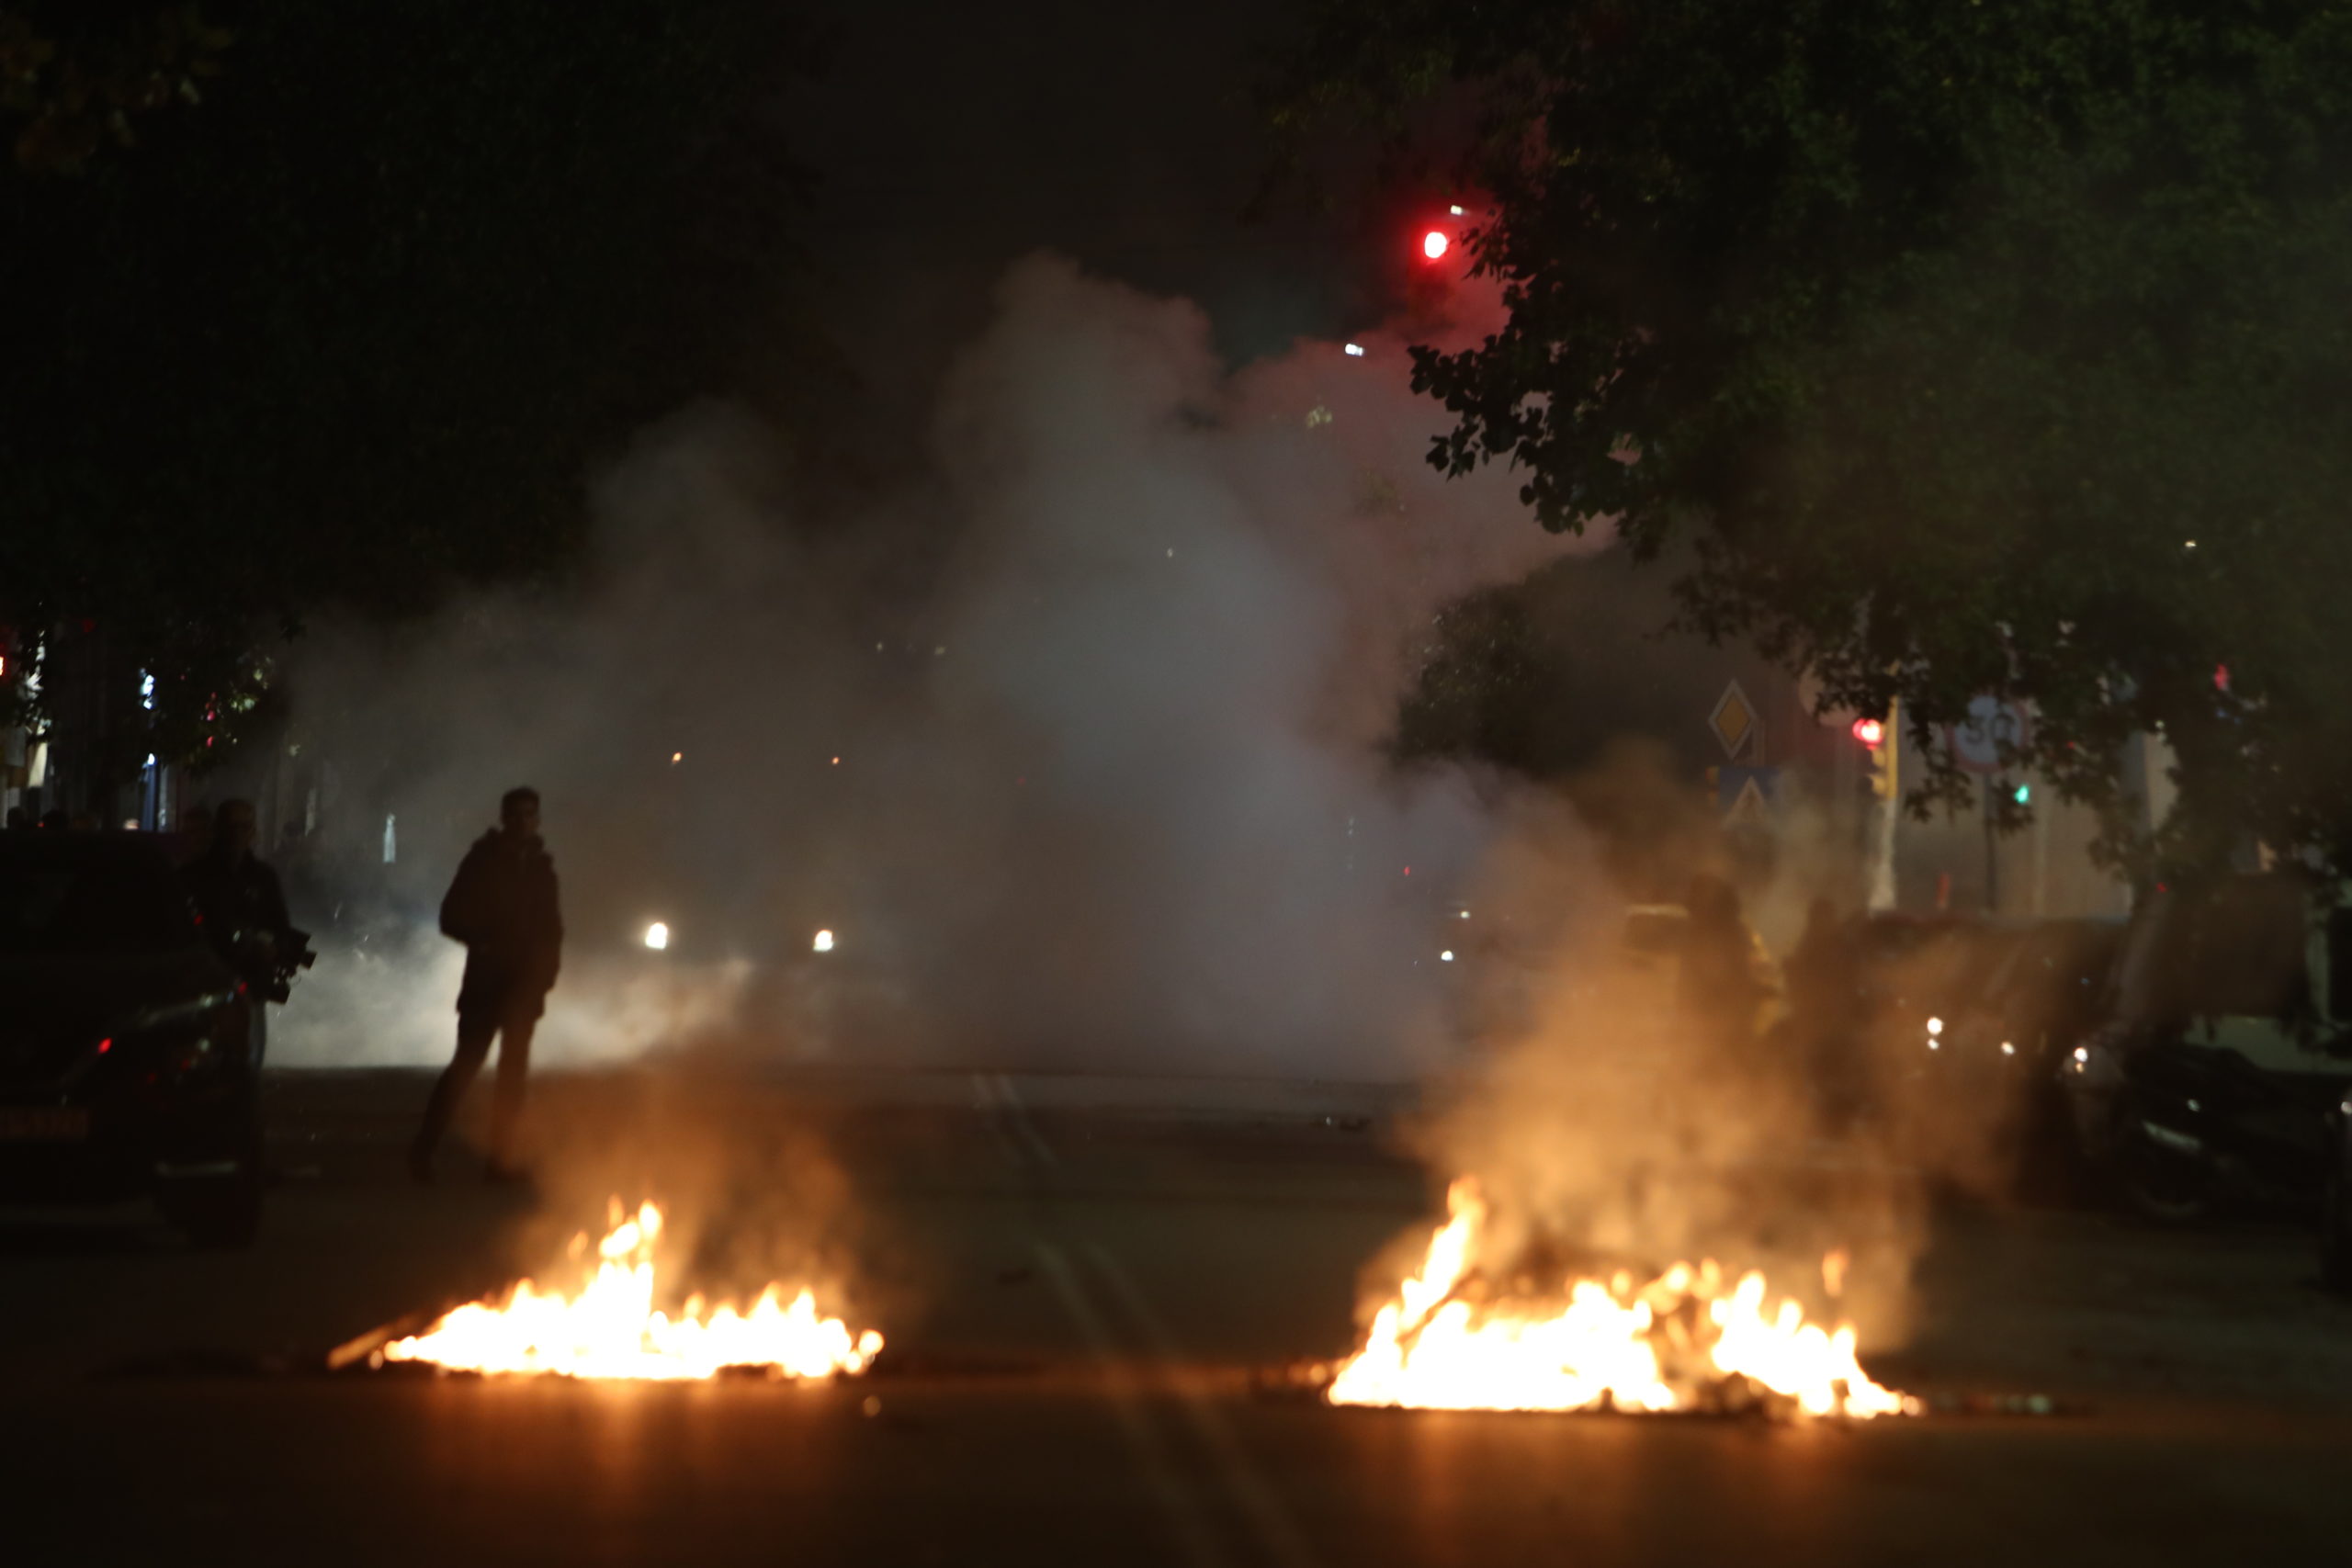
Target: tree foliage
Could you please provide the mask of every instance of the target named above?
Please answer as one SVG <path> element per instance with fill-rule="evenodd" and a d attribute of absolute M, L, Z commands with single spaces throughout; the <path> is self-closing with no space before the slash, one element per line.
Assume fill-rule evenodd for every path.
<path fill-rule="evenodd" d="M 136 121 L 175 106 L 199 102 L 199 82 L 217 73 L 229 34 L 209 25 L 195 5 L 126 4 L 87 0 L 68 6 L 51 2 L 0 7 L 0 113 L 16 121 L 13 153 L 20 170 L 51 173 L 76 173 L 107 144 L 133 145 Z"/>
<path fill-rule="evenodd" d="M 2210 863 L 2248 835 L 2352 861 L 2352 671 L 2335 643 L 2352 570 L 2352 11 L 2317 0 L 1792 0 L 1763 6 L 1735 0 L 1352 0 L 1329 6 L 1281 75 L 1273 114 L 1291 133 L 1344 117 L 1437 153 L 1488 209 L 1467 244 L 1476 269 L 1502 283 L 1509 325 L 1465 353 L 1415 352 L 1414 380 L 1455 417 L 1430 458 L 1448 471 L 1509 460 L 1545 527 L 1577 530 L 1605 518 L 1645 558 L 1686 542 L 1699 562 L 1679 584 L 1687 620 L 1713 637 L 1750 636 L 1779 660 L 1819 675 L 1828 702 L 1883 714 L 1895 702 L 1922 737 L 1985 692 L 2030 699 L 2040 721 L 2018 761 L 2120 819 L 2116 759 L 2131 736 L 2160 730 L 2177 756 L 2180 806 L 2158 844 L 2110 842 L 2115 852 Z"/>
<path fill-rule="evenodd" d="M 0 619 L 24 643 L 60 621 L 100 627 L 119 665 L 156 675 L 158 751 L 186 755 L 265 682 L 269 645 L 324 606 L 394 615 L 432 603 L 455 581 L 559 569 L 578 535 L 590 466 L 637 424 L 697 392 L 719 390 L 780 288 L 801 177 L 761 118 L 762 102 L 800 62 L 801 36 L 778 8 L 752 0 L 423 0 L 361 7 L 304 0 L 226 0 L 205 10 L 228 34 L 201 107 L 145 119 L 136 147 L 0 175 L 0 296 L 10 320 L 0 448 Z M 128 6 L 117 34 L 54 32 L 83 59 L 115 58 L 180 9 Z"/>

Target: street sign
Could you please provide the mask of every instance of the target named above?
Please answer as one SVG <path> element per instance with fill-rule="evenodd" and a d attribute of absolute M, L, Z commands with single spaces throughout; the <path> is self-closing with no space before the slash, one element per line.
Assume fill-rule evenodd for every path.
<path fill-rule="evenodd" d="M 2014 750 L 2030 743 L 2030 716 L 2024 705 L 1982 694 L 1971 701 L 1968 718 L 1962 723 L 1942 727 L 1956 766 L 1962 771 L 1984 775 L 2004 771 L 2000 751 L 2004 746 Z"/>
<path fill-rule="evenodd" d="M 1760 715 L 1735 678 L 1727 685 L 1709 716 L 1709 727 L 1724 748 L 1726 757 L 1736 760 L 1745 750 L 1752 751 L 1760 730 Z"/>
<path fill-rule="evenodd" d="M 1716 770 L 1716 804 L 1723 824 L 1727 827 L 1768 827 L 1774 817 L 1781 769 L 1773 767 L 1727 766 Z"/>

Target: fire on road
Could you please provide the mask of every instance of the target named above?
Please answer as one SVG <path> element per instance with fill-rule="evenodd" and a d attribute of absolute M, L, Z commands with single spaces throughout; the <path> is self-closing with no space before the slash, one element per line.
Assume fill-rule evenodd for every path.
<path fill-rule="evenodd" d="M 767 1368 L 775 1375 L 808 1379 L 862 1372 L 882 1348 L 882 1336 L 871 1329 L 854 1335 L 840 1317 L 820 1317 L 812 1291 L 803 1287 L 786 1304 L 782 1287 L 770 1283 L 746 1313 L 726 1303 L 711 1310 L 700 1295 L 688 1296 L 675 1318 L 656 1308 L 654 1252 L 663 1230 L 662 1212 L 650 1201 L 624 1219 L 615 1200 L 614 1228 L 595 1246 L 597 1262 L 575 1296 L 538 1290 L 529 1279 L 516 1283 L 504 1305 L 471 1303 L 447 1314 L 422 1334 L 392 1340 L 379 1352 L 383 1361 L 426 1362 L 450 1370 L 504 1374 L 550 1374 L 590 1379 L 704 1380 L 730 1368 Z M 573 1243 L 575 1256 L 586 1253 L 584 1233 Z"/>
<path fill-rule="evenodd" d="M 1629 1276 L 1572 1281 L 1562 1301 L 1496 1302 L 1480 1309 L 1461 1293 L 1475 1259 L 1487 1209 L 1475 1184 L 1464 1179 L 1449 1189 L 1450 1221 L 1434 1235 L 1420 1272 L 1403 1282 L 1396 1300 L 1380 1308 L 1363 1347 L 1340 1367 L 1327 1393 L 1333 1404 L 1456 1409 L 1659 1412 L 1703 1408 L 1750 1384 L 1806 1416 L 1874 1416 L 1917 1413 L 1917 1403 L 1871 1380 L 1856 1360 L 1853 1325 L 1828 1330 L 1808 1321 L 1793 1299 L 1767 1314 L 1765 1277 L 1749 1271 L 1729 1287 L 1714 1261 L 1677 1265 L 1638 1288 Z"/>

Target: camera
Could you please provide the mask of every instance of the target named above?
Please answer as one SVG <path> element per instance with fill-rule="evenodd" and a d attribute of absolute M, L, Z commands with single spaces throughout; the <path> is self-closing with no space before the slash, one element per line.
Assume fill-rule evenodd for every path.
<path fill-rule="evenodd" d="M 317 955 L 311 942 L 310 933 L 289 928 L 285 933 L 285 949 L 274 957 L 270 977 L 265 988 L 266 1000 L 283 1005 L 290 998 L 291 982 L 296 971 L 311 967 Z"/>

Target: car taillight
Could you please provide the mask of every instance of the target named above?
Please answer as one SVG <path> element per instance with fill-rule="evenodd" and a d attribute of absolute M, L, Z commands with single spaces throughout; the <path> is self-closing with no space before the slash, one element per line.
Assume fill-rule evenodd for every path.
<path fill-rule="evenodd" d="M 208 1064 L 212 1053 L 214 1044 L 208 1036 L 175 1043 L 161 1055 L 160 1065 L 165 1072 L 175 1075 L 183 1075 Z"/>

